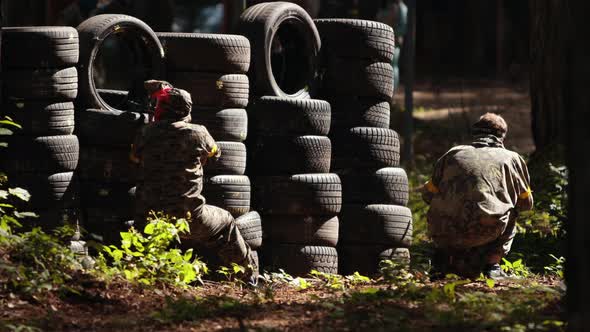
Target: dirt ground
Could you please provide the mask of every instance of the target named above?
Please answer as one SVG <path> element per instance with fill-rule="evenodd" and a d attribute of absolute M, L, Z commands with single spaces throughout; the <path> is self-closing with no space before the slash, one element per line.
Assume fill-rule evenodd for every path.
<path fill-rule="evenodd" d="M 83 293 L 63 292 L 35 299 L 24 299 L 0 293 L 0 307 L 10 309 L 0 311 L 0 322 L 9 322 L 16 328 L 5 331 L 240 331 L 387 331 L 395 330 L 412 331 L 479 331 L 487 325 L 476 318 L 487 315 L 490 308 L 480 308 L 476 305 L 468 308 L 458 306 L 456 310 L 465 310 L 464 316 L 474 315 L 474 319 L 461 318 L 447 322 L 444 315 L 448 315 L 448 305 L 436 306 L 424 305 L 429 299 L 413 299 L 402 292 L 390 289 L 383 283 L 357 287 L 343 291 L 328 290 L 324 288 L 313 288 L 301 290 L 289 285 L 275 286 L 270 295 L 264 286 L 257 289 L 248 288 L 240 289 L 236 284 L 207 282 L 204 286 L 183 291 L 156 287 L 142 287 L 119 280 L 108 282 L 88 281 Z M 486 293 L 492 296 L 522 296 L 522 286 L 509 282 L 496 284 L 492 290 L 481 281 L 468 283 L 457 287 L 457 294 L 468 292 Z M 530 310 L 531 317 L 519 317 L 515 318 L 540 322 L 561 319 L 562 305 L 558 298 L 553 297 L 545 302 L 536 302 L 536 307 L 531 309 L 520 308 L 516 310 Z M 537 279 L 539 283 L 547 287 L 558 288 L 559 281 L 555 279 Z M 433 294 L 432 287 L 443 288 L 443 281 L 426 284 L 424 289 Z M 513 324 L 515 319 L 511 317 L 506 326 Z M 372 295 L 377 291 L 387 295 Z M 550 328 L 542 331 L 562 331 Z M 437 314 L 443 318 L 432 319 Z M 37 328 L 27 330 L 24 326 Z M 485 330 L 496 331 L 496 327 Z M 527 305 L 529 299 L 522 302 Z"/>

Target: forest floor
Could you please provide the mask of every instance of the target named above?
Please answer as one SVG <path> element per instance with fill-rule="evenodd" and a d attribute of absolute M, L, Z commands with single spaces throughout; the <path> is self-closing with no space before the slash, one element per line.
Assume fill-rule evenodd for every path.
<path fill-rule="evenodd" d="M 390 283 L 384 281 L 341 289 L 333 289 L 321 281 L 311 282 L 306 290 L 292 283 L 270 283 L 256 288 L 242 287 L 235 283 L 207 283 L 203 286 L 186 290 L 155 287 L 143 287 L 123 281 L 100 282 L 93 279 L 82 281 L 84 293 L 64 292 L 47 294 L 42 297 L 26 299 L 1 293 L 0 329 L 8 331 L 251 331 L 513 331 L 564 331 L 561 281 L 554 278 L 533 277 L 513 282 L 498 283 L 491 288 L 485 281 L 466 282 L 459 281 Z"/>
<path fill-rule="evenodd" d="M 564 284 L 559 275 L 562 266 L 556 262 L 545 269 L 542 265 L 532 272 L 526 268 L 513 266 L 509 269 L 521 278 L 496 283 L 483 279 L 474 281 L 451 278 L 435 282 L 428 281 L 428 244 L 424 234 L 425 225 L 422 211 L 414 215 L 416 247 L 413 251 L 412 269 L 386 273 L 369 280 L 356 277 L 293 279 L 283 274 L 266 275 L 267 281 L 254 288 L 238 282 L 206 282 L 203 286 L 180 289 L 162 285 L 146 287 L 115 278 L 108 280 L 81 273 L 75 276 L 69 287 L 35 296 L 26 296 L 0 288 L 0 331 L 274 331 L 499 331 L 565 331 Z M 451 146 L 469 140 L 469 127 L 477 117 L 487 111 L 498 112 L 505 117 L 509 125 L 506 147 L 528 155 L 534 148 L 530 127 L 530 103 L 526 89 L 521 86 L 471 82 L 466 89 L 459 83 L 445 89 L 433 88 L 427 84 L 419 84 L 415 96 L 415 150 L 421 164 L 431 164 Z M 399 130 L 403 120 L 402 113 L 393 115 L 392 128 Z M 410 172 L 411 180 L 428 177 L 427 170 Z M 399 105 L 403 105 L 403 96 L 399 91 L 395 99 Z M 0 275 L 0 284 L 9 282 Z M 514 250 L 519 250 L 517 241 Z"/>

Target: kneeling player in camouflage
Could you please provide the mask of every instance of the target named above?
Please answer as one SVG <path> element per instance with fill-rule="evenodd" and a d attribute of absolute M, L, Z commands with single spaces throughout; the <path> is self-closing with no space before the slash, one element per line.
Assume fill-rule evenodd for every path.
<path fill-rule="evenodd" d="M 189 247 L 196 246 L 205 248 L 217 254 L 222 264 L 228 266 L 232 263 L 255 268 L 250 249 L 243 239 L 231 214 L 223 209 L 205 204 L 205 199 L 201 194 L 203 183 L 203 166 L 209 158 L 219 158 L 221 153 L 212 137 L 204 126 L 190 123 L 192 103 L 190 94 L 183 90 L 174 88 L 166 82 L 150 80 L 145 83 L 146 88 L 152 98 L 157 100 L 153 122 L 144 127 L 134 144 L 132 158 L 139 163 L 140 172 L 136 192 L 136 212 L 135 223 L 140 227 L 145 224 L 149 211 L 161 211 L 167 215 L 179 218 L 188 218 L 191 234 L 182 238 L 183 246 Z"/>
<path fill-rule="evenodd" d="M 473 126 L 473 142 L 469 145 L 458 146 L 453 148 L 437 161 L 431 180 L 426 183 L 423 198 L 430 206 L 427 217 L 429 234 L 434 242 L 436 249 L 433 265 L 438 275 L 453 273 L 468 277 L 476 277 L 481 271 L 489 278 L 500 279 L 506 277 L 499 265 L 501 260 L 510 250 L 515 233 L 515 220 L 519 211 L 532 209 L 533 202 L 527 167 L 523 159 L 516 153 L 504 148 L 503 141 L 507 131 L 506 121 L 498 115 L 486 113 Z"/>

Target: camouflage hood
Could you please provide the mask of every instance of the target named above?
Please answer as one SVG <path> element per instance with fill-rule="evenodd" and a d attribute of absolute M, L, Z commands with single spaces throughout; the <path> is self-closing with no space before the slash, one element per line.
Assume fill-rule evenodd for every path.
<path fill-rule="evenodd" d="M 477 148 L 482 147 L 491 147 L 504 148 L 503 141 L 503 139 L 491 134 L 478 134 L 480 135 L 475 135 L 473 136 L 474 140 L 472 141 L 471 145 Z"/>

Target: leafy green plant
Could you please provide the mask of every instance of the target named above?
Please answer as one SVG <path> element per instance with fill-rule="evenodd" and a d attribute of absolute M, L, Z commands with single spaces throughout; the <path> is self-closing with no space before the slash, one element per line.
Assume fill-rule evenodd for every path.
<path fill-rule="evenodd" d="M 310 288 L 313 286 L 307 279 L 299 277 L 298 277 L 294 279 L 293 280 L 290 284 L 294 285 L 296 286 L 298 290 L 305 290 Z"/>
<path fill-rule="evenodd" d="M 550 274 L 555 275 L 562 279 L 564 278 L 564 273 L 565 257 L 561 256 L 559 258 L 552 254 L 550 254 L 550 257 L 554 259 L 554 262 L 549 265 L 544 267 L 545 271 L 549 273 Z"/>
<path fill-rule="evenodd" d="M 232 262 L 231 267 L 229 267 L 221 266 L 216 272 L 221 275 L 225 277 L 228 282 L 234 282 L 243 283 L 243 279 L 246 274 L 247 270 L 247 268 Z"/>
<path fill-rule="evenodd" d="M 518 277 L 528 277 L 530 273 L 529 269 L 526 266 L 523 262 L 522 259 L 514 260 L 516 261 L 511 262 L 504 258 L 502 258 L 502 262 L 501 267 L 504 272 L 510 273 Z"/>
<path fill-rule="evenodd" d="M 43 232 L 40 228 L 34 228 L 30 232 L 22 233 L 12 236 L 5 244 L 3 250 L 5 254 L 0 262 L 0 273 L 8 278 L 9 282 L 8 286 L 21 293 L 34 296 L 39 293 L 67 287 L 67 282 L 72 279 L 73 272 L 83 269 L 73 253 L 56 238 Z"/>
<path fill-rule="evenodd" d="M 344 277 L 348 284 L 355 285 L 364 284 L 368 284 L 373 282 L 369 277 L 361 275 L 359 272 L 355 272 L 351 275 L 349 275 Z"/>
<path fill-rule="evenodd" d="M 534 158 L 531 162 L 532 185 L 539 189 L 534 191 L 535 209 L 521 213 L 518 219 L 519 230 L 521 233 L 528 232 L 536 232 L 542 235 L 563 236 L 564 229 L 563 225 L 567 218 L 567 202 L 568 170 L 565 165 L 557 165 L 551 162 L 540 164 Z"/>
<path fill-rule="evenodd" d="M 321 272 L 315 270 L 311 270 L 310 274 L 315 282 L 319 283 L 320 287 L 330 290 L 335 291 L 344 291 L 353 286 L 363 284 L 368 284 L 373 282 L 370 278 L 361 275 L 357 272 L 351 275 L 345 276 L 340 275 Z M 308 286 L 304 288 L 308 288 Z"/>
<path fill-rule="evenodd" d="M 4 116 L 0 121 L 0 136 L 9 136 L 13 134 L 13 130 L 14 128 L 18 129 L 22 129 L 22 126 L 13 121 L 10 117 Z M 4 148 L 8 146 L 8 143 L 1 141 L 0 142 L 0 148 Z"/>
<path fill-rule="evenodd" d="M 426 218 L 429 206 L 422 198 L 422 195 L 419 189 L 429 180 L 432 175 L 432 165 L 423 160 L 421 161 L 417 160 L 415 168 L 408 172 L 408 179 L 410 188 L 408 206 L 412 212 L 413 222 L 413 237 L 416 241 L 423 242 L 428 240 L 427 229 L 427 222 Z"/>
<path fill-rule="evenodd" d="M 18 228 L 22 226 L 18 219 L 26 217 L 35 217 L 36 215 L 30 212 L 19 212 L 14 203 L 28 202 L 31 197 L 27 190 L 20 188 L 8 188 L 8 177 L 4 173 L 0 171 L 0 244 L 7 241 L 7 239 L 12 233 L 13 228 Z M 4 119 L 0 119 L 0 137 L 12 135 L 13 131 L 8 128 L 20 128 L 22 127 L 7 117 L 2 118 Z M 9 144 L 0 140 L 0 148 L 6 148 Z"/>
<path fill-rule="evenodd" d="M 382 260 L 379 265 L 380 273 L 385 282 L 389 284 L 402 285 L 416 278 L 416 276 L 409 271 L 407 264 L 403 264 L 399 262 L 392 260 Z"/>
<path fill-rule="evenodd" d="M 97 264 L 100 269 L 110 275 L 123 275 L 127 280 L 134 281 L 147 285 L 151 285 L 159 282 L 172 284 L 180 286 L 185 286 L 195 281 L 203 282 L 201 277 L 209 272 L 207 266 L 196 257 L 193 258 L 192 248 L 183 253 L 180 249 L 171 248 L 172 243 L 180 241 L 179 234 L 189 232 L 189 223 L 184 219 L 177 219 L 154 213 L 141 234 L 132 227 L 129 232 L 120 232 L 122 240 L 120 247 L 112 245 L 104 247 Z M 109 259 L 105 259 L 105 254 Z"/>
<path fill-rule="evenodd" d="M 319 281 L 323 287 L 332 290 L 345 290 L 345 283 L 344 278 L 340 275 L 321 272 L 316 270 L 312 270 L 309 274 L 315 279 L 313 280 Z"/>

